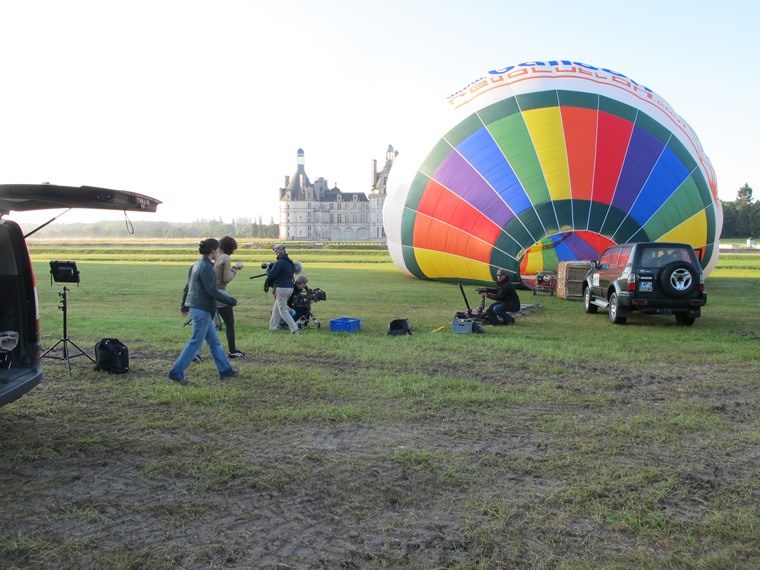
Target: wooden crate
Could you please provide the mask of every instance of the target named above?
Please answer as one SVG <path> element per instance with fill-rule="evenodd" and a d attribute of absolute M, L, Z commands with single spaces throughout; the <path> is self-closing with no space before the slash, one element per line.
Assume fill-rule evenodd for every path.
<path fill-rule="evenodd" d="M 590 265 L 588 261 L 568 261 L 558 263 L 557 278 L 557 296 L 564 299 L 573 300 L 581 300 L 583 296 L 582 291 L 582 286 Z"/>

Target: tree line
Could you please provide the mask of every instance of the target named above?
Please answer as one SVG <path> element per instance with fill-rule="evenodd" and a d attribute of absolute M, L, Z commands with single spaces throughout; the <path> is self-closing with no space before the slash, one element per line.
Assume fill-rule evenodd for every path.
<path fill-rule="evenodd" d="M 106 221 L 90 223 L 52 224 L 35 233 L 35 237 L 50 238 L 82 237 L 101 238 L 127 237 L 134 234 L 144 238 L 181 238 L 231 235 L 240 238 L 279 238 L 279 226 L 272 217 L 268 223 L 263 223 L 262 218 L 253 219 L 246 217 L 240 217 L 226 223 L 221 219 L 200 219 L 188 223 L 141 221 L 132 222 L 118 221 Z M 23 227 L 26 233 L 34 227 Z"/>
<path fill-rule="evenodd" d="M 732 201 L 722 201 L 724 220 L 722 233 L 721 237 L 728 238 L 746 238 L 750 237 L 757 238 L 760 234 L 760 201 L 754 200 L 752 188 L 746 183 L 738 190 L 736 200 Z"/>

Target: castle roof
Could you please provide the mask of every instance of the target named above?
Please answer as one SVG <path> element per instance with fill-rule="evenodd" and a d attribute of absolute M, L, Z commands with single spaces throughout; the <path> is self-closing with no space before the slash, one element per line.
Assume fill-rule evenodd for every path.
<path fill-rule="evenodd" d="M 304 151 L 300 147 L 297 151 L 297 165 L 295 173 L 291 176 L 286 190 L 290 191 L 294 195 L 301 195 L 307 187 L 311 186 L 311 182 L 305 172 L 304 163 Z"/>

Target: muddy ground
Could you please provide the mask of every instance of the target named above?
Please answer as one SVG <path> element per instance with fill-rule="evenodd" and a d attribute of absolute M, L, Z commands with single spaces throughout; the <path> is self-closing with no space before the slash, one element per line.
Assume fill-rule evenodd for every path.
<path fill-rule="evenodd" d="M 0 410 L 0 523 L 2 567 L 245 568 L 334 568 L 553 567 L 565 565 L 690 565 L 729 560 L 747 568 L 758 551 L 750 501 L 760 502 L 756 478 L 760 468 L 756 419 L 760 410 L 757 382 L 731 382 L 731 377 L 748 372 L 729 363 L 718 367 L 664 367 L 647 375 L 625 374 L 608 381 L 607 370 L 562 366 L 565 372 L 538 379 L 530 364 L 515 365 L 507 379 L 500 370 L 476 370 L 466 365 L 424 370 L 427 375 L 512 388 L 517 391 L 550 390 L 559 396 L 528 405 L 516 400 L 486 414 L 467 403 L 443 407 L 418 401 L 413 416 L 402 412 L 367 419 L 303 417 L 300 421 L 225 421 L 226 400 L 198 403 L 209 412 L 185 420 L 173 397 L 158 395 L 142 384 L 152 368 L 167 369 L 172 354 L 132 354 L 133 372 L 122 378 L 104 377 L 76 365 L 73 379 L 55 364 L 47 365 L 47 380 L 29 396 Z M 704 410 L 702 422 L 670 439 L 666 433 L 656 440 L 621 431 L 628 417 L 661 419 L 679 409 Z M 333 374 L 369 375 L 376 371 L 347 360 L 314 358 L 304 365 Z M 264 390 L 251 362 L 240 382 L 250 390 L 251 413 Z M 749 515 L 749 522 L 728 522 Z"/>

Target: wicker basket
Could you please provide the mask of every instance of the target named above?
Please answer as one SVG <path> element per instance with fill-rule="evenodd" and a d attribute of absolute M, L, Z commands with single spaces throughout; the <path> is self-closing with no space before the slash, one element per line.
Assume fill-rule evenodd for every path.
<path fill-rule="evenodd" d="M 588 261 L 566 261 L 558 263 L 557 280 L 557 296 L 564 299 L 571 300 L 579 300 L 583 299 L 582 286 L 590 265 Z"/>

